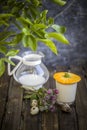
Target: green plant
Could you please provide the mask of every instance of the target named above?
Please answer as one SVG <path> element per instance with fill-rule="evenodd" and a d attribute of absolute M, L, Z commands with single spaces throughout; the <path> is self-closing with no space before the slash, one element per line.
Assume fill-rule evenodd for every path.
<path fill-rule="evenodd" d="M 61 26 L 54 24 L 54 21 L 52 17 L 47 18 L 47 10 L 43 10 L 41 9 L 42 5 L 42 0 L 4 0 L 0 0 L 0 3 L 2 3 L 0 8 L 1 12 L 0 17 L 0 53 L 2 54 L 2 58 L 0 58 L 0 76 L 2 76 L 5 70 L 5 62 L 8 62 L 13 65 L 15 64 L 7 58 L 10 56 L 13 56 L 17 54 L 19 51 L 16 47 L 18 44 L 22 44 L 25 48 L 29 48 L 34 51 L 37 50 L 38 42 L 42 42 L 43 43 L 48 47 L 50 48 L 53 53 L 57 54 L 57 49 L 54 42 L 53 42 L 51 38 L 53 38 L 60 42 L 65 44 L 69 44 L 69 41 L 65 38 L 64 34 L 66 30 L 67 29 L 63 26 Z M 65 4 L 66 2 L 62 0 L 52 0 L 52 1 L 61 6 Z M 49 32 L 46 30 L 50 28 L 51 28 L 55 31 L 51 32 Z"/>
<path fill-rule="evenodd" d="M 31 91 L 33 90 L 29 91 L 26 91 L 25 96 L 24 94 L 24 99 L 30 99 L 32 103 L 33 100 L 36 100 L 37 102 L 37 104 L 33 104 L 30 106 L 34 107 L 32 106 L 37 106 L 38 107 L 40 111 L 45 111 L 43 110 L 47 111 L 51 111 L 51 112 L 55 111 L 55 105 L 57 102 L 57 96 L 59 92 L 58 89 L 54 88 L 56 89 L 49 89 L 51 88 L 47 89 L 43 87 L 37 90 Z"/>

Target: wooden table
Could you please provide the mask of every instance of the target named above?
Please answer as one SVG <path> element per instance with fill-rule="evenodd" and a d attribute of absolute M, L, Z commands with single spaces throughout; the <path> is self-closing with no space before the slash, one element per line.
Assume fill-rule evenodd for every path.
<path fill-rule="evenodd" d="M 70 71 L 80 75 L 82 78 L 81 82 L 78 83 L 78 87 L 77 91 L 76 100 L 75 104 L 72 107 L 72 112 L 70 113 L 63 112 L 59 107 L 57 111 L 53 113 L 51 112 L 42 112 L 34 116 L 30 115 L 30 105 L 29 100 L 25 100 L 23 99 L 24 89 L 22 89 L 18 83 L 11 77 L 8 77 L 7 74 L 3 74 L 5 75 L 1 78 L 0 79 L 0 130 L 87 130 L 87 67 L 75 66 L 71 66 L 67 67 L 61 66 L 62 67 L 57 66 L 56 68 L 50 69 L 48 68 L 50 72 L 50 76 L 49 80 L 46 84 L 45 86 L 52 88 L 56 87 L 55 86 L 55 83 L 52 77 L 53 73 L 56 71 Z"/>

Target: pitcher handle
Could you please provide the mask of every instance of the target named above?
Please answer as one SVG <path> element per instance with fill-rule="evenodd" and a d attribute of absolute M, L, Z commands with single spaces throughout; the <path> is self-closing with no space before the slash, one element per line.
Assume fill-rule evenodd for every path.
<path fill-rule="evenodd" d="M 10 59 L 8 60 L 15 59 L 19 60 L 19 63 L 15 66 L 17 67 L 13 67 L 15 68 L 11 71 L 11 66 L 9 62 L 8 65 L 8 74 L 9 76 L 13 75 L 22 62 L 22 58 L 19 56 L 13 56 L 8 58 Z"/>

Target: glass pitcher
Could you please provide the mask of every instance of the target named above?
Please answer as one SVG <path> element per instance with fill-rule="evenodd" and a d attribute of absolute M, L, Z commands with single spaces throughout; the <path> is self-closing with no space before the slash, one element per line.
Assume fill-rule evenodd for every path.
<path fill-rule="evenodd" d="M 9 75 L 13 75 L 14 79 L 21 84 L 22 84 L 22 87 L 26 89 L 36 89 L 36 90 L 42 87 L 42 85 L 46 83 L 49 77 L 49 73 L 46 67 L 42 62 L 42 58 L 44 57 L 44 54 L 40 52 L 35 52 L 29 51 L 31 52 L 24 52 L 22 56 L 23 57 L 17 56 L 17 55 L 13 57 L 9 57 L 10 60 L 14 59 L 19 60 L 19 61 L 15 68 L 11 71 L 11 67 L 9 63 L 8 66 L 8 73 Z"/>

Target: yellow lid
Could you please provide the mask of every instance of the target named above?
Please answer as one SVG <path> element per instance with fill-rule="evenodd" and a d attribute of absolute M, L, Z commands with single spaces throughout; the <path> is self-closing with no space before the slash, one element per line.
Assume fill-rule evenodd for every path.
<path fill-rule="evenodd" d="M 71 84 L 79 82 L 81 79 L 81 77 L 75 74 L 68 72 L 57 72 L 59 73 L 55 73 L 53 76 L 54 79 L 58 82 L 64 84 Z"/>

